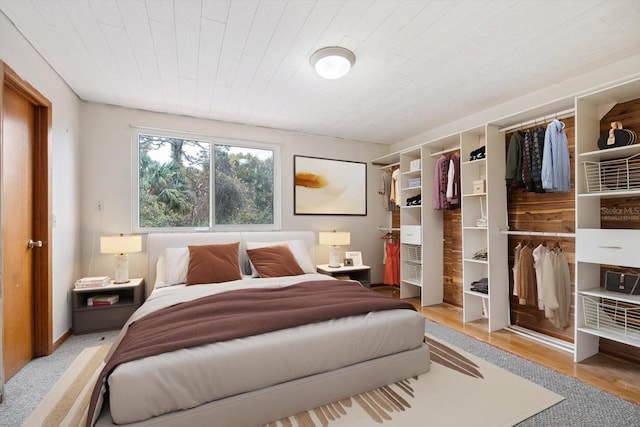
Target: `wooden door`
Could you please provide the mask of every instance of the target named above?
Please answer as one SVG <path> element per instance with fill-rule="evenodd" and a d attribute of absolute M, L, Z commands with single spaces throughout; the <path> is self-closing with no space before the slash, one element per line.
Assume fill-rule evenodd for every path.
<path fill-rule="evenodd" d="M 2 364 L 0 375 L 0 401 L 2 401 L 2 384 L 32 358 L 51 354 L 54 348 L 52 328 L 51 228 L 50 175 L 49 151 L 52 117 L 51 102 L 0 60 L 0 73 L 2 80 L 0 87 L 0 241 L 2 321 L 2 343 L 0 357 Z M 30 239 L 42 242 L 41 246 L 30 249 L 28 243 Z"/>
<path fill-rule="evenodd" d="M 34 248 L 28 248 L 28 241 L 34 238 L 34 188 L 33 184 L 34 146 L 34 109 L 31 103 L 5 85 L 2 100 L 3 104 L 2 133 L 3 142 L 1 167 L 3 192 L 2 199 L 2 213 L 3 319 L 3 356 L 5 381 L 9 378 L 34 357 L 35 318 L 34 313 Z"/>

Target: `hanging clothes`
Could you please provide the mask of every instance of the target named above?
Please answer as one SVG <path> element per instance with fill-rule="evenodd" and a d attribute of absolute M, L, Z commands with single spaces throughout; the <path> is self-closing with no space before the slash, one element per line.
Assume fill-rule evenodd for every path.
<path fill-rule="evenodd" d="M 447 187 L 446 196 L 449 209 L 455 209 L 460 207 L 460 187 L 461 183 L 460 172 L 460 155 L 456 153 L 450 157 L 447 181 Z"/>
<path fill-rule="evenodd" d="M 564 130 L 565 124 L 555 118 L 547 127 L 545 134 L 541 176 L 543 189 L 549 192 L 570 192 L 570 177 L 571 173 L 568 142 L 566 134 Z"/>
<path fill-rule="evenodd" d="M 519 257 L 517 271 L 517 278 L 519 305 L 537 305 L 536 289 L 536 285 L 534 265 L 532 249 L 528 244 L 521 246 Z"/>
<path fill-rule="evenodd" d="M 433 208 L 437 210 L 447 209 L 449 206 L 446 195 L 447 189 L 447 181 L 449 165 L 449 158 L 443 154 L 436 162 L 434 170 L 433 197 L 432 195 Z"/>
<path fill-rule="evenodd" d="M 514 264 L 512 269 L 513 277 L 513 288 L 512 293 L 514 296 L 518 296 L 518 272 L 517 274 L 520 254 L 520 251 L 522 247 L 522 243 L 519 243 L 515 246 L 514 251 Z"/>
<path fill-rule="evenodd" d="M 533 184 L 532 171 L 532 159 L 533 137 L 533 131 L 528 129 L 525 133 L 524 139 L 522 145 L 522 181 L 524 186 L 527 191 L 532 192 L 534 188 Z"/>
<path fill-rule="evenodd" d="M 545 134 L 545 130 L 543 126 L 537 126 L 533 133 L 533 141 L 531 149 L 531 172 L 533 184 L 533 191 L 537 193 L 543 193 L 545 192 L 542 185 L 542 179 L 541 175 L 542 171 L 542 164 Z"/>
<path fill-rule="evenodd" d="M 386 259 L 383 279 L 383 283 L 387 285 L 400 285 L 400 243 L 398 239 L 387 239 L 386 242 L 385 249 Z"/>
<path fill-rule="evenodd" d="M 396 206 L 395 202 L 391 200 L 391 189 L 393 182 L 392 174 L 392 170 L 389 168 L 382 172 L 380 178 L 378 192 L 382 197 L 383 206 L 387 211 L 391 211 L 395 210 Z"/>
<path fill-rule="evenodd" d="M 391 177 L 392 177 L 390 193 L 390 201 L 397 205 L 401 205 L 400 198 L 400 169 L 398 168 L 392 171 Z"/>
<path fill-rule="evenodd" d="M 562 250 L 556 249 L 548 252 L 544 260 L 543 267 L 543 300 L 545 313 L 545 317 L 549 319 L 556 328 L 566 328 L 569 324 L 569 317 L 571 301 L 571 287 L 569 267 L 567 259 Z"/>
<path fill-rule="evenodd" d="M 518 187 L 523 187 L 522 176 L 522 147 L 524 140 L 524 134 L 520 131 L 515 131 L 512 135 L 508 145 L 506 165 L 505 179 L 508 186 L 514 185 Z"/>
<path fill-rule="evenodd" d="M 537 301 L 539 310 L 544 310 L 543 293 L 543 266 L 545 258 L 548 252 L 548 248 L 543 244 L 539 244 L 533 251 L 534 266 L 535 272 L 537 291 Z"/>

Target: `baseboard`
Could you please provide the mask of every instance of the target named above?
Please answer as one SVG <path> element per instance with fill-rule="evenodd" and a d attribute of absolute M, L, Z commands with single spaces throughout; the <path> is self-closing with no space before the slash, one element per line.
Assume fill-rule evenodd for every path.
<path fill-rule="evenodd" d="M 72 335 L 72 331 L 70 327 L 62 336 L 53 343 L 53 348 L 51 353 L 55 352 L 66 340 L 68 338 Z"/>

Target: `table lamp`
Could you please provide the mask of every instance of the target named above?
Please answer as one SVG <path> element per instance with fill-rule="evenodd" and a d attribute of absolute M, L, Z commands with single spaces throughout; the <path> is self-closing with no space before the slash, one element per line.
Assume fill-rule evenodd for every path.
<path fill-rule="evenodd" d="M 340 268 L 340 253 L 339 246 L 348 245 L 350 244 L 350 232 L 337 231 L 333 231 L 319 232 L 319 244 L 331 246 L 329 254 L 329 268 Z"/>
<path fill-rule="evenodd" d="M 100 247 L 101 253 L 109 254 L 107 253 L 115 254 L 115 274 L 114 283 L 116 284 L 129 283 L 128 268 L 128 253 L 139 252 L 142 250 L 142 240 L 140 235 L 127 235 L 121 234 L 119 235 L 101 236 L 100 241 Z"/>

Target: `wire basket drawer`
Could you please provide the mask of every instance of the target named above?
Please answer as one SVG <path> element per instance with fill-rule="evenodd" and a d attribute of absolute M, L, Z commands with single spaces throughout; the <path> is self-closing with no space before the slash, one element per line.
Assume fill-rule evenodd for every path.
<path fill-rule="evenodd" d="M 640 340 L 640 305 L 636 305 L 609 299 L 589 296 L 584 295 L 580 295 L 582 301 L 584 317 L 584 323 L 586 327 L 613 334 Z"/>
<path fill-rule="evenodd" d="M 408 262 L 404 262 L 402 267 L 403 269 L 403 273 L 402 280 L 413 282 L 421 282 L 422 270 L 422 265 Z"/>
<path fill-rule="evenodd" d="M 599 192 L 618 191 L 640 189 L 640 153 L 631 156 L 626 158 L 602 161 L 598 162 L 594 161 L 587 161 L 583 162 L 585 171 L 586 183 L 586 192 Z"/>
<path fill-rule="evenodd" d="M 421 262 L 422 247 L 418 245 L 407 245 L 402 245 L 403 256 L 403 260 L 415 262 Z"/>

